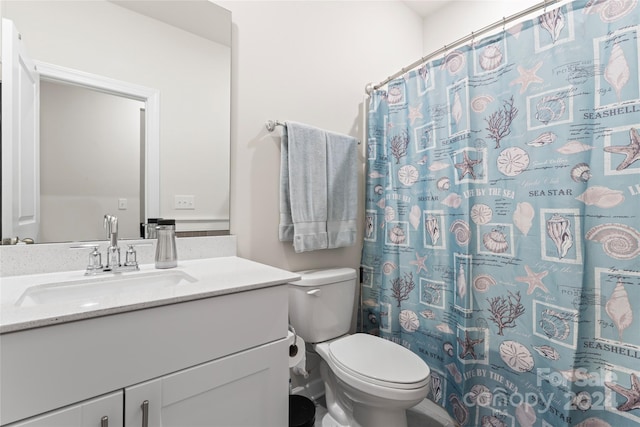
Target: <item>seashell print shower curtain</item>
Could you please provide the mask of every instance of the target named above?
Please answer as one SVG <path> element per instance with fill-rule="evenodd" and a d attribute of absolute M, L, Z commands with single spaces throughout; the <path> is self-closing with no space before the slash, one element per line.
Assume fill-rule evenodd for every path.
<path fill-rule="evenodd" d="M 422 357 L 432 371 L 430 398 L 443 406 L 463 426 L 640 426 L 640 8 L 637 0 L 592 0 L 572 2 L 459 48 L 395 80 L 371 96 L 369 111 L 366 205 L 361 316 L 363 330 L 401 344 Z"/>

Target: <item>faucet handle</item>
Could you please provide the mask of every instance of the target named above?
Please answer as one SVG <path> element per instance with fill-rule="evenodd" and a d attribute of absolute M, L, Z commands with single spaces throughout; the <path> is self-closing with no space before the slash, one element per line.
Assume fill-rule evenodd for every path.
<path fill-rule="evenodd" d="M 135 244 L 129 244 L 126 253 L 125 261 L 124 266 L 138 268 L 137 255 L 134 245 Z"/>

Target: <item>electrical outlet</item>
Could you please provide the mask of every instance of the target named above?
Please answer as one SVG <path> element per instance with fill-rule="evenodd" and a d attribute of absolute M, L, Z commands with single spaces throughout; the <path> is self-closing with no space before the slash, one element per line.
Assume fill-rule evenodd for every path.
<path fill-rule="evenodd" d="M 174 195 L 174 209 L 187 210 L 195 210 L 195 195 Z"/>
<path fill-rule="evenodd" d="M 127 210 L 128 208 L 128 202 L 126 198 L 119 198 L 118 201 L 118 209 L 121 210 Z"/>

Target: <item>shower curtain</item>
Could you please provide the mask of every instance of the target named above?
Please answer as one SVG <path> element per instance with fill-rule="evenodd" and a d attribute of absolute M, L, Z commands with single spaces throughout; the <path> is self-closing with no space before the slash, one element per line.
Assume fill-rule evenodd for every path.
<path fill-rule="evenodd" d="M 569 3 L 470 43 L 416 69 L 372 94 L 369 108 L 365 234 L 363 254 L 361 317 L 363 330 L 401 344 L 419 355 L 431 367 L 431 399 L 444 406 L 462 426 L 623 426 L 640 424 L 640 7 L 637 0 L 592 0 Z"/>

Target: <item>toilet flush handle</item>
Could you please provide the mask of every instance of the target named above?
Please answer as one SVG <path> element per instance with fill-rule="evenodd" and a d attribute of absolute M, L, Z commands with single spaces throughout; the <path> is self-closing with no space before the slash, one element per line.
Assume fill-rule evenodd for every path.
<path fill-rule="evenodd" d="M 307 294 L 313 296 L 319 296 L 321 290 L 317 288 L 315 289 L 314 289 L 307 291 Z"/>

